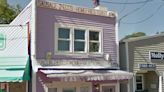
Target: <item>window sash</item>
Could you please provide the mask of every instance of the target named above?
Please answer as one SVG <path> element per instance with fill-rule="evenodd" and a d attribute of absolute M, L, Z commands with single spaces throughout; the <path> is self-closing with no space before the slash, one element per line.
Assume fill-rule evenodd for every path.
<path fill-rule="evenodd" d="M 136 90 L 144 90 L 144 80 L 143 75 L 136 75 Z M 137 80 L 137 77 L 141 77 L 139 79 L 141 80 Z M 141 85 L 141 89 L 137 88 L 140 86 L 138 85 Z"/>
<path fill-rule="evenodd" d="M 58 53 L 59 52 L 63 52 L 76 53 L 95 53 L 97 54 L 102 52 L 102 34 L 100 30 L 93 30 L 85 29 L 85 26 L 84 29 L 77 29 L 79 28 L 77 27 L 69 27 L 70 31 L 69 34 L 69 38 L 61 38 L 57 37 L 58 41 L 57 40 L 57 45 L 59 40 L 64 41 L 70 41 L 69 43 L 69 47 L 70 47 L 68 51 L 61 51 L 57 48 Z M 75 47 L 76 49 L 75 45 L 75 42 L 84 42 L 84 50 L 79 51 L 77 50 L 76 52 Z M 84 38 L 85 39 L 82 39 L 83 37 L 80 37 L 79 40 L 77 36 L 76 38 L 78 39 L 75 39 L 75 31 L 78 32 L 78 30 L 80 31 L 84 31 L 84 36 L 83 34 Z M 99 50 L 91 51 L 90 52 L 90 48 L 89 44 L 92 43 L 99 44 L 97 45 L 98 49 Z M 97 32 L 98 38 L 96 38 L 97 40 L 92 39 L 91 41 L 89 35 L 90 32 Z M 64 28 L 66 27 L 62 27 L 60 28 Z M 59 27 L 58 30 L 60 27 L 59 25 Z M 66 28 L 68 29 L 67 26 Z"/>

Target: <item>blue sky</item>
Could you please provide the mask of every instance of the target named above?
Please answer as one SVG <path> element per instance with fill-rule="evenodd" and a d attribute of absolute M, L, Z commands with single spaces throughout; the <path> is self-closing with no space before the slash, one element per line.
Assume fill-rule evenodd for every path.
<path fill-rule="evenodd" d="M 108 8 L 108 10 L 116 11 L 118 13 L 119 19 L 121 19 L 119 27 L 119 39 L 123 38 L 126 35 L 131 34 L 135 32 L 144 32 L 148 35 L 155 35 L 157 31 L 158 32 L 164 31 L 164 10 L 164 0 L 100 0 L 101 2 L 99 3 L 103 6 L 109 7 Z M 89 7 L 93 7 L 92 0 L 50 0 L 53 1 L 72 4 L 82 6 Z M 32 0 L 8 0 L 9 4 L 14 5 L 18 4 L 22 6 L 23 7 L 24 7 Z M 143 3 L 146 1 L 148 1 L 147 3 Z M 104 3 L 107 2 L 109 3 Z M 122 17 L 125 16 L 127 17 Z"/>

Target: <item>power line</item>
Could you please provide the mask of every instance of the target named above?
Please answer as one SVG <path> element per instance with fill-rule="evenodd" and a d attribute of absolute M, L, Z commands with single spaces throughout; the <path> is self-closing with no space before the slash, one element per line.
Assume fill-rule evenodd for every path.
<path fill-rule="evenodd" d="M 138 24 L 146 21 L 153 17 L 156 13 L 157 15 L 157 13 L 164 5 L 164 3 L 162 3 L 156 10 L 155 12 L 154 12 L 149 16 L 142 20 L 135 22 L 126 22 L 122 21 L 121 23 L 126 24 Z"/>
<path fill-rule="evenodd" d="M 120 18 L 119 17 L 118 23 L 119 21 L 119 25 L 122 20 L 124 18 L 134 13 L 139 10 L 147 4 L 147 3 L 146 1 L 143 5 L 131 11 L 124 15 Z"/>
<path fill-rule="evenodd" d="M 125 5 L 123 7 L 120 11 L 121 14 L 125 9 L 127 4 L 123 4 Z M 127 0 L 124 2 L 127 3 L 129 1 Z"/>
<path fill-rule="evenodd" d="M 144 1 L 132 2 L 118 2 L 106 1 L 99 1 L 103 3 L 118 4 L 140 4 L 150 2 L 154 0 L 146 0 Z"/>

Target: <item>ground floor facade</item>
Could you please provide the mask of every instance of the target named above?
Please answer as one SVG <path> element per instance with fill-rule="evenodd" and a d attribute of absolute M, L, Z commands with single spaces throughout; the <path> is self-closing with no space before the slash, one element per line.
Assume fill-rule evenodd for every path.
<path fill-rule="evenodd" d="M 28 82 L 13 82 L 15 83 L 9 82 L 11 83 L 0 83 L 0 92 L 29 92 L 28 89 Z"/>
<path fill-rule="evenodd" d="M 58 72 L 58 74 L 52 73 L 51 70 L 47 72 L 37 72 L 36 75 L 36 92 L 120 92 L 120 83 L 122 83 L 127 84 L 129 79 L 132 78 L 133 75 L 126 72 L 125 73 L 129 75 L 122 74 L 123 73 L 125 72 L 120 72 L 116 74 L 110 73 L 112 74 L 99 74 L 99 72 L 96 76 L 96 74 L 89 73 L 91 74 L 89 74 L 85 72 L 82 73 L 78 72 L 75 73 L 70 75 L 71 74 L 65 72 Z M 112 72 L 114 71 L 113 69 Z M 67 75 L 66 77 L 65 74 Z M 72 70 L 71 71 L 72 73 Z"/>
<path fill-rule="evenodd" d="M 127 91 L 128 92 L 164 92 L 164 39 L 164 35 L 162 34 L 160 35 L 150 36 L 133 39 L 125 40 L 124 41 L 120 43 L 120 56 L 122 56 L 120 59 L 121 66 L 123 69 L 125 65 L 126 66 L 126 70 L 134 73 L 134 75 L 133 79 L 130 80 L 126 88 L 125 85 L 123 85 L 126 89 Z M 125 92 L 125 90 L 123 87 L 121 92 Z"/>

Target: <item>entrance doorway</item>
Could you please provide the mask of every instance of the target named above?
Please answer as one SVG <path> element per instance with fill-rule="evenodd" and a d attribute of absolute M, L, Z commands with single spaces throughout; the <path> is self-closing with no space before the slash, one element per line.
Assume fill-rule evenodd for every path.
<path fill-rule="evenodd" d="M 158 92 L 159 84 L 159 78 L 158 74 L 154 71 L 148 71 L 144 73 L 141 73 L 139 70 L 136 74 L 135 81 L 135 85 L 136 87 L 135 92 Z"/>

